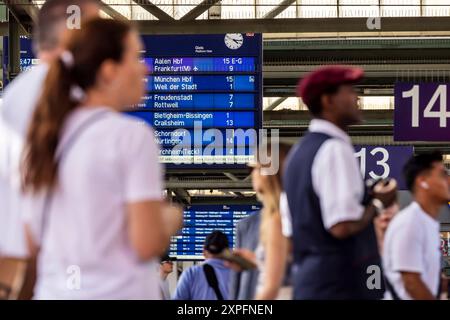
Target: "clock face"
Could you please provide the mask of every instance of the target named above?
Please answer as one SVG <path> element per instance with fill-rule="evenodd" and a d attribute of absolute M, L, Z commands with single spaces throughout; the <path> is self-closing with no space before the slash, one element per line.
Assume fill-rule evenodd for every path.
<path fill-rule="evenodd" d="M 234 50 L 238 49 L 242 46 L 244 39 L 243 40 L 243 35 L 239 33 L 234 33 L 232 34 L 226 34 L 224 40 L 227 47 Z"/>

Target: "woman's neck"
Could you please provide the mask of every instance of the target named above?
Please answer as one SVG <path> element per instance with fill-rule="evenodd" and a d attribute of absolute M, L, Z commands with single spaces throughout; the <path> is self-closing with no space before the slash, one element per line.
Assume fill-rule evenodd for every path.
<path fill-rule="evenodd" d="M 93 107 L 102 106 L 110 108 L 113 110 L 117 111 L 121 111 L 123 108 L 118 101 L 118 99 L 113 95 L 93 89 L 86 92 L 86 97 L 82 105 L 82 106 L 87 107 Z"/>

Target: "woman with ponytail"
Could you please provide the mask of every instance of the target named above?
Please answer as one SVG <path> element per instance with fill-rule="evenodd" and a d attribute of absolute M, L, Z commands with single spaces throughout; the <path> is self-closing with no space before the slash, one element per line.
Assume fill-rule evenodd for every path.
<path fill-rule="evenodd" d="M 168 206 L 163 199 L 163 170 L 158 161 L 158 151 L 151 128 L 119 112 L 127 106 L 137 104 L 144 93 L 144 79 L 147 71 L 139 56 L 143 46 L 137 33 L 129 24 L 107 19 L 97 19 L 88 22 L 68 36 L 64 52 L 50 67 L 42 94 L 31 121 L 23 156 L 22 171 L 24 191 L 32 195 L 26 221 L 26 231 L 30 250 L 38 256 L 38 276 L 34 294 L 37 299 L 159 299 L 157 257 L 166 250 L 170 238 L 181 225 L 181 211 Z"/>

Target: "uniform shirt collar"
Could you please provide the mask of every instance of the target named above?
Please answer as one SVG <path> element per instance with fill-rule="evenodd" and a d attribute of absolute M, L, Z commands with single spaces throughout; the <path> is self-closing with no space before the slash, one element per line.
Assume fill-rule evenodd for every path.
<path fill-rule="evenodd" d="M 326 120 L 320 119 L 312 119 L 309 126 L 309 131 L 312 132 L 317 132 L 326 134 L 334 138 L 337 138 L 342 140 L 349 144 L 351 144 L 351 140 L 347 133 L 332 123 Z"/>

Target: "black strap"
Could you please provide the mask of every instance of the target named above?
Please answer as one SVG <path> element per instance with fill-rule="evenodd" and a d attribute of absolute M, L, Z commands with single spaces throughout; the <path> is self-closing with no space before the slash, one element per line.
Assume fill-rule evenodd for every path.
<path fill-rule="evenodd" d="M 103 110 L 98 112 L 91 116 L 80 125 L 66 141 L 66 142 L 63 146 L 59 151 L 55 157 L 58 164 L 59 165 L 70 149 L 75 143 L 79 136 L 92 124 L 98 120 L 104 117 L 105 114 L 109 114 L 108 110 Z M 44 230 L 47 224 L 48 214 L 50 210 L 51 203 L 52 197 L 52 192 L 48 191 L 45 196 L 43 208 L 42 212 L 41 231 L 40 237 L 41 241 L 41 246 L 43 240 L 44 234 Z"/>
<path fill-rule="evenodd" d="M 442 279 L 442 275 L 441 272 L 439 272 L 439 276 L 438 289 L 436 296 L 436 299 L 439 300 L 440 300 L 441 296 Z"/>
<path fill-rule="evenodd" d="M 385 277 L 385 281 L 386 287 L 391 294 L 393 300 L 402 300 L 398 295 L 395 290 L 394 288 L 387 278 L 388 277 Z M 439 277 L 438 288 L 436 296 L 437 301 L 438 300 L 440 300 L 441 289 L 442 281 L 442 277 L 440 273 L 439 272 Z"/>
<path fill-rule="evenodd" d="M 391 294 L 393 300 L 402 300 L 397 294 L 394 288 L 390 282 L 387 278 L 388 277 L 385 277 L 385 281 L 386 287 Z"/>
<path fill-rule="evenodd" d="M 220 291 L 217 277 L 213 267 L 210 265 L 205 263 L 203 266 L 203 270 L 207 280 L 208 284 L 214 291 L 216 295 L 218 300 L 224 300 L 222 293 Z"/>

